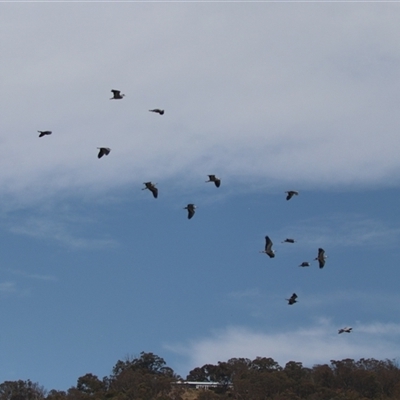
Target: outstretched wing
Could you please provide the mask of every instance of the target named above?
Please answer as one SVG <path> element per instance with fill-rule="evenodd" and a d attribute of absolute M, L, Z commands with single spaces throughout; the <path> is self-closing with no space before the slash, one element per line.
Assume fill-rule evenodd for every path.
<path fill-rule="evenodd" d="M 265 239 L 266 243 L 265 244 L 265 252 L 268 256 L 272 258 L 275 257 L 275 254 L 273 250 L 272 249 L 273 243 L 269 237 L 270 236 L 266 236 Z"/>
<path fill-rule="evenodd" d="M 190 219 L 194 216 L 195 212 L 194 208 L 193 207 L 189 207 L 187 208 L 188 212 L 188 219 Z"/>
<path fill-rule="evenodd" d="M 321 248 L 319 248 L 318 251 L 318 255 L 317 259 L 319 263 L 319 268 L 322 269 L 324 267 L 325 263 L 325 251 Z"/>
<path fill-rule="evenodd" d="M 110 153 L 111 149 L 110 148 L 106 148 L 102 147 L 101 148 L 97 148 L 99 149 L 98 158 L 100 158 L 104 156 L 104 155 L 108 155 Z"/>
<path fill-rule="evenodd" d="M 298 192 L 296 191 L 291 190 L 293 191 L 288 191 L 286 192 L 287 194 L 286 200 L 290 200 L 294 195 L 298 195 Z"/>
<path fill-rule="evenodd" d="M 165 114 L 164 113 L 164 110 L 158 109 L 153 109 L 148 111 L 152 112 L 157 113 L 161 115 Z"/>
<path fill-rule="evenodd" d="M 153 187 L 149 188 L 152 193 L 154 198 L 157 198 L 158 196 L 158 188 L 154 187 L 156 186 L 151 186 Z"/>

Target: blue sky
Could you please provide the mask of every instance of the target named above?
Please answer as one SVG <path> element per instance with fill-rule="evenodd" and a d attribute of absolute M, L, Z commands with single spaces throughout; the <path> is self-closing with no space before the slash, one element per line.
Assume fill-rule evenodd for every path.
<path fill-rule="evenodd" d="M 2 3 L 0 17 L 2 64 L 1 128 L 2 166 L 0 173 L 0 231 L 2 254 L 0 269 L 0 312 L 2 316 L 0 381 L 30 379 L 52 389 L 64 390 L 75 384 L 78 377 L 90 372 L 103 378 L 118 360 L 147 350 L 164 358 L 169 366 L 184 377 L 194 367 L 235 357 L 272 357 L 282 365 L 291 360 L 310 365 L 348 357 L 399 358 L 400 352 L 398 269 L 400 228 L 399 199 L 400 54 L 398 5 L 394 3 L 86 3 Z M 265 234 L 271 237 L 277 255 L 273 260 L 258 252 L 263 249 Z M 319 246 L 327 250 L 326 268 L 320 270 L 315 259 Z M 145 181 L 157 182 L 159 199 L 141 190 Z M 206 182 L 208 174 L 216 174 L 222 181 L 220 189 Z M 196 215 L 189 221 L 184 207 L 189 203 L 197 204 Z M 127 94 L 122 101 L 110 101 L 112 88 Z M 110 155 L 97 160 L 98 146 L 111 147 Z M 295 291 L 299 297 L 296 305 L 288 306 L 285 300 Z M 299 195 L 286 202 L 285 190 L 299 190 Z M 337 335 L 338 328 L 352 326 L 352 334 Z M 38 130 L 52 130 L 52 135 L 38 139 Z M 147 112 L 154 108 L 166 109 L 163 116 Z M 303 260 L 312 262 L 310 268 L 297 267 Z M 296 244 L 280 243 L 287 237 L 294 237 Z"/>

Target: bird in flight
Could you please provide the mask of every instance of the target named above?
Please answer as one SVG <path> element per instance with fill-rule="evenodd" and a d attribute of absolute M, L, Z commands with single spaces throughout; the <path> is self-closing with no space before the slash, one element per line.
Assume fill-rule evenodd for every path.
<path fill-rule="evenodd" d="M 141 190 L 146 190 L 147 189 L 151 191 L 153 195 L 154 198 L 157 198 L 158 196 L 158 190 L 155 186 L 156 184 L 151 183 L 153 182 L 144 182 L 145 188 L 144 188 Z"/>
<path fill-rule="evenodd" d="M 105 155 L 107 156 L 110 153 L 111 149 L 106 147 L 98 147 L 99 151 L 98 156 L 99 159 Z"/>
<path fill-rule="evenodd" d="M 326 257 L 324 249 L 320 248 L 318 250 L 318 256 L 314 259 L 319 261 L 319 267 L 321 270 L 324 266 Z"/>
<path fill-rule="evenodd" d="M 294 195 L 298 195 L 299 193 L 296 191 L 290 190 L 292 191 L 288 191 L 284 192 L 288 194 L 287 195 L 286 200 L 290 200 Z"/>
<path fill-rule="evenodd" d="M 298 296 L 297 297 L 296 293 L 293 293 L 291 297 L 289 299 L 285 299 L 288 301 L 288 305 L 292 305 L 298 301 L 296 300 Z"/>
<path fill-rule="evenodd" d="M 295 240 L 291 238 L 287 238 L 283 241 L 281 242 L 283 243 L 295 243 Z"/>
<path fill-rule="evenodd" d="M 303 262 L 298 266 L 301 267 L 309 267 L 310 265 L 310 263 L 308 262 Z"/>
<path fill-rule="evenodd" d="M 205 182 L 214 182 L 215 186 L 218 188 L 220 187 L 221 181 L 221 180 L 214 175 L 208 175 L 209 179 L 209 180 Z"/>
<path fill-rule="evenodd" d="M 344 327 L 346 328 L 342 328 L 338 330 L 338 334 L 345 333 L 351 333 L 352 329 L 352 327 Z"/>
<path fill-rule="evenodd" d="M 194 204 L 189 204 L 183 208 L 188 210 L 188 219 L 190 219 L 194 216 L 196 207 Z"/>
<path fill-rule="evenodd" d="M 161 115 L 165 114 L 164 113 L 164 110 L 160 109 L 153 109 L 148 111 L 152 112 L 157 113 Z"/>
<path fill-rule="evenodd" d="M 52 131 L 38 131 L 39 133 L 39 138 L 45 136 L 45 135 L 49 135 L 52 134 Z"/>
<path fill-rule="evenodd" d="M 111 90 L 112 94 L 113 92 L 113 97 L 109 99 L 111 100 L 112 99 L 124 99 L 122 98 L 126 95 L 124 94 L 120 94 L 122 93 L 118 90 Z"/>
<path fill-rule="evenodd" d="M 269 236 L 265 236 L 265 248 L 262 252 L 261 250 L 260 253 L 264 253 L 268 255 L 270 258 L 274 258 L 275 256 L 275 254 L 273 250 L 272 251 L 272 246 L 273 244 Z"/>

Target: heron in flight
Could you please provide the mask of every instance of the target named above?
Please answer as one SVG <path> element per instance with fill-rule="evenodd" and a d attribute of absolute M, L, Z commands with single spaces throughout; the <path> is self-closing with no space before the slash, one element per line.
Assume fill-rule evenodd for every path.
<path fill-rule="evenodd" d="M 161 115 L 163 115 L 165 111 L 161 109 L 153 109 L 148 111 L 152 112 L 157 113 Z"/>
<path fill-rule="evenodd" d="M 269 237 L 270 236 L 265 236 L 265 248 L 262 252 L 261 250 L 260 253 L 264 253 L 268 255 L 270 258 L 274 258 L 275 256 L 274 250 L 272 250 L 273 243 Z"/>
<path fill-rule="evenodd" d="M 345 333 L 351 333 L 352 329 L 352 327 L 344 327 L 346 328 L 342 328 L 338 330 L 338 334 Z"/>
<path fill-rule="evenodd" d="M 288 305 L 292 305 L 298 301 L 296 300 L 298 296 L 297 297 L 296 293 L 293 293 L 291 297 L 289 299 L 285 299 L 288 301 Z"/>
<path fill-rule="evenodd" d="M 112 94 L 113 92 L 113 97 L 109 99 L 111 100 L 114 99 L 124 99 L 122 98 L 126 95 L 125 94 L 121 94 L 121 91 L 119 90 L 111 90 Z"/>
<path fill-rule="evenodd" d="M 287 238 L 283 241 L 281 242 L 283 243 L 295 243 L 295 240 L 291 238 Z"/>
<path fill-rule="evenodd" d="M 303 262 L 298 266 L 301 267 L 309 267 L 310 265 L 310 263 L 308 262 Z"/>
<path fill-rule="evenodd" d="M 221 181 L 221 180 L 214 175 L 208 175 L 209 179 L 209 180 L 205 182 L 214 182 L 215 186 L 218 188 L 220 187 Z"/>
<path fill-rule="evenodd" d="M 300 194 L 296 191 L 292 190 L 290 191 L 288 191 L 284 192 L 288 194 L 287 195 L 286 200 L 290 200 L 294 195 L 296 195 Z"/>
<path fill-rule="evenodd" d="M 152 182 L 144 182 L 145 187 L 141 190 L 145 190 L 147 189 L 151 191 L 153 195 L 154 198 L 157 198 L 158 196 L 158 189 L 154 186 L 157 185 L 152 183 Z"/>
<path fill-rule="evenodd" d="M 317 260 L 319 263 L 319 268 L 321 269 L 323 268 L 325 264 L 325 259 L 328 257 L 325 254 L 325 253 L 324 249 L 320 248 L 318 250 L 318 256 L 314 259 Z"/>
<path fill-rule="evenodd" d="M 195 205 L 190 203 L 191 204 L 189 204 L 185 207 L 183 208 L 186 209 L 188 212 L 188 219 L 190 219 L 194 216 L 196 207 Z"/>
<path fill-rule="evenodd" d="M 38 131 L 39 133 L 39 138 L 44 136 L 47 135 L 51 135 L 52 133 L 52 131 Z"/>
<path fill-rule="evenodd" d="M 105 155 L 107 156 L 110 153 L 111 149 L 106 147 L 98 147 L 99 151 L 98 156 L 99 159 Z"/>

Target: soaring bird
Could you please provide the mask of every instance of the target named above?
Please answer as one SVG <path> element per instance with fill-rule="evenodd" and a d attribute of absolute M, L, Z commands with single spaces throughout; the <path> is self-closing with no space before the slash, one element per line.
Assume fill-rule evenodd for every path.
<path fill-rule="evenodd" d="M 283 241 L 281 242 L 283 243 L 295 243 L 295 240 L 291 238 L 287 238 Z"/>
<path fill-rule="evenodd" d="M 308 262 L 303 262 L 298 266 L 301 267 L 309 267 L 310 265 L 310 263 Z"/>
<path fill-rule="evenodd" d="M 152 182 L 144 182 L 145 186 L 146 187 L 141 190 L 145 190 L 147 189 L 151 191 L 155 199 L 156 198 L 158 197 L 158 190 Z"/>
<path fill-rule="evenodd" d="M 343 332 L 347 333 L 351 333 L 352 329 L 352 327 L 344 327 L 346 328 L 342 328 L 338 330 L 338 334 L 345 333 Z"/>
<path fill-rule="evenodd" d="M 183 208 L 188 210 L 188 219 L 190 219 L 194 216 L 196 207 L 194 204 L 189 204 Z"/>
<path fill-rule="evenodd" d="M 285 299 L 288 301 L 288 305 L 292 305 L 298 301 L 296 300 L 298 296 L 297 297 L 296 293 L 293 293 L 291 297 L 289 299 Z"/>
<path fill-rule="evenodd" d="M 221 181 L 221 180 L 214 175 L 208 175 L 209 179 L 209 180 L 205 182 L 214 182 L 214 183 L 217 188 L 220 187 Z"/>
<path fill-rule="evenodd" d="M 124 94 L 120 94 L 122 93 L 118 90 L 111 90 L 112 94 L 113 92 L 113 97 L 109 99 L 111 100 L 112 99 L 124 99 L 122 98 L 126 95 Z"/>
<path fill-rule="evenodd" d="M 321 269 L 323 268 L 325 264 L 325 260 L 326 258 L 324 249 L 320 248 L 318 250 L 318 256 L 314 259 L 319 261 L 319 268 Z"/>
<path fill-rule="evenodd" d="M 153 109 L 148 111 L 152 112 L 157 113 L 161 115 L 165 114 L 164 113 L 164 110 L 160 109 Z"/>
<path fill-rule="evenodd" d="M 99 151 L 98 156 L 99 159 L 105 155 L 107 156 L 110 152 L 111 150 L 110 148 L 102 147 L 98 147 Z"/>
<path fill-rule="evenodd" d="M 273 244 L 269 236 L 265 236 L 265 241 L 266 241 L 265 245 L 265 249 L 262 251 L 260 251 L 260 253 L 264 253 L 268 255 L 270 258 L 274 258 L 275 256 L 275 254 L 273 250 L 272 251 L 272 246 Z"/>
<path fill-rule="evenodd" d="M 293 191 L 292 189 L 292 191 L 288 191 L 284 192 L 288 194 L 287 195 L 286 200 L 290 200 L 294 195 L 298 195 L 299 193 L 297 191 Z"/>
<path fill-rule="evenodd" d="M 52 134 L 52 131 L 38 131 L 39 133 L 39 137 L 43 137 L 43 136 Z"/>

